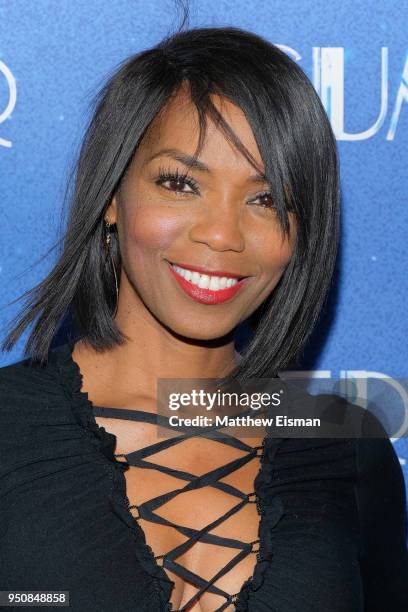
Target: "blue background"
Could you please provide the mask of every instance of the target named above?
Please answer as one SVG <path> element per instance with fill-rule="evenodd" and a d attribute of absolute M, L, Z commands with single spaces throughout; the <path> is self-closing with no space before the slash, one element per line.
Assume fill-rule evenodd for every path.
<path fill-rule="evenodd" d="M 306 370 L 323 370 L 336 379 L 345 371 L 379 372 L 407 382 L 407 238 L 408 220 L 406 196 L 407 186 L 408 67 L 406 28 L 408 13 L 407 2 L 299 1 L 295 3 L 260 0 L 208 0 L 190 3 L 190 25 L 215 26 L 235 25 L 256 32 L 276 44 L 289 46 L 299 54 L 299 63 L 318 88 L 312 56 L 339 47 L 344 54 L 344 131 L 359 134 L 375 124 L 383 98 L 386 110 L 381 127 L 367 138 L 351 140 L 337 132 L 341 161 L 343 204 L 343 234 L 336 281 L 327 312 L 314 334 L 301 367 Z M 0 122 L 0 196 L 2 221 L 0 239 L 0 337 L 5 336 L 6 326 L 19 307 L 6 305 L 42 279 L 52 267 L 56 257 L 55 252 L 30 268 L 56 242 L 66 181 L 90 112 L 89 104 L 94 93 L 122 59 L 156 43 L 179 23 L 177 4 L 172 1 L 91 0 L 82 2 L 71 0 L 0 0 L 0 61 L 11 71 L 16 87 L 16 105 Z M 10 80 L 0 68 L 0 117 L 12 94 Z M 408 446 L 406 438 L 393 441 L 408 482 Z M 13 352 L 0 354 L 0 366 L 21 359 L 26 333 Z M 386 89 L 381 89 L 381 47 L 387 49 L 388 71 Z M 333 125 L 337 119 L 334 97 L 325 105 Z M 399 94 L 402 100 L 400 114 L 391 122 Z"/>

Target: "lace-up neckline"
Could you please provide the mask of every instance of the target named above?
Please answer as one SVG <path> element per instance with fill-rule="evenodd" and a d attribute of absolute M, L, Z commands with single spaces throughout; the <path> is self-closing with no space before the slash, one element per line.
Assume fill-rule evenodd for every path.
<path fill-rule="evenodd" d="M 79 367 L 72 357 L 74 341 L 55 349 L 61 374 L 61 379 L 68 387 L 73 399 L 72 407 L 75 415 L 88 434 L 91 440 L 108 459 L 114 474 L 112 500 L 119 516 L 128 524 L 137 542 L 142 537 L 146 549 L 139 556 L 145 570 L 157 580 L 157 586 L 164 610 L 174 612 L 188 612 L 205 592 L 213 593 L 225 598 L 225 602 L 213 612 L 223 612 L 233 603 L 236 611 L 246 611 L 250 592 L 260 587 L 272 557 L 270 531 L 278 522 L 284 513 L 280 497 L 275 497 L 265 505 L 265 484 L 271 481 L 272 459 L 283 439 L 264 437 L 261 446 L 253 447 L 233 436 L 208 429 L 169 425 L 167 417 L 146 411 L 96 406 L 89 400 L 86 392 L 82 391 L 82 375 Z M 199 476 L 188 472 L 161 465 L 148 460 L 149 456 L 180 443 L 194 436 L 211 437 L 215 444 L 222 443 L 245 452 L 246 454 Z M 237 502 L 231 509 L 201 529 L 195 529 L 172 522 L 157 514 L 158 509 L 176 496 L 189 491 L 207 486 L 214 487 L 236 498 Z M 114 454 L 117 439 L 94 421 L 98 416 L 160 425 L 183 433 L 128 453 Z M 131 504 L 127 496 L 124 472 L 132 466 L 158 470 L 187 483 L 186 485 L 157 496 L 138 505 Z M 197 541 L 235 549 L 238 553 L 208 581 L 177 562 L 177 558 L 185 552 Z M 257 539 L 251 542 L 244 542 L 237 538 L 223 537 L 209 532 L 250 503 L 256 504 L 257 512 L 260 517 Z M 145 534 L 139 523 L 140 519 L 174 528 L 188 538 L 183 543 L 161 555 L 156 555 L 147 543 Z M 214 584 L 249 554 L 256 554 L 256 562 L 253 575 L 244 582 L 239 592 L 231 595 Z M 219 480 L 256 458 L 260 457 L 260 469 L 254 481 L 254 490 L 248 493 Z M 175 583 L 167 575 L 165 568 L 197 587 L 197 592 L 177 611 L 170 602 L 171 592 Z"/>

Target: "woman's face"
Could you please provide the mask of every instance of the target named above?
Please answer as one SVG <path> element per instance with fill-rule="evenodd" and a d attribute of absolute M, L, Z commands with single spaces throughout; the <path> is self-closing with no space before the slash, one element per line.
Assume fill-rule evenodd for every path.
<path fill-rule="evenodd" d="M 268 192 L 268 185 L 243 156 L 225 138 L 212 122 L 208 121 L 206 141 L 194 168 L 188 168 L 183 160 L 193 155 L 198 142 L 198 115 L 187 93 L 182 91 L 168 104 L 163 113 L 152 122 L 136 153 L 127 173 L 105 216 L 112 223 L 117 223 L 122 265 L 119 308 L 129 316 L 134 308 L 145 308 L 161 323 L 176 333 L 191 339 L 208 340 L 222 337 L 251 315 L 273 290 L 281 277 L 293 254 L 296 232 L 294 217 L 289 213 L 291 235 L 289 240 L 284 238 Z M 227 100 L 213 97 L 213 101 L 231 127 L 262 169 L 263 164 L 251 129 L 242 111 Z M 182 266 L 186 271 L 176 270 L 170 264 Z M 234 276 L 247 277 L 242 281 Z"/>

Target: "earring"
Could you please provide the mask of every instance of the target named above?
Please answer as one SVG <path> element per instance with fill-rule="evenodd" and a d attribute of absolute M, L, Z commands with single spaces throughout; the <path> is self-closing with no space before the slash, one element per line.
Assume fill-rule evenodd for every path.
<path fill-rule="evenodd" d="M 111 225 L 109 221 L 105 220 L 105 227 L 106 231 L 105 246 L 107 252 L 110 258 L 115 280 L 116 296 L 116 305 L 114 313 L 113 318 L 115 317 L 118 309 L 118 304 L 119 296 L 117 276 L 116 270 L 112 255 L 111 248 L 111 233 L 110 229 Z"/>

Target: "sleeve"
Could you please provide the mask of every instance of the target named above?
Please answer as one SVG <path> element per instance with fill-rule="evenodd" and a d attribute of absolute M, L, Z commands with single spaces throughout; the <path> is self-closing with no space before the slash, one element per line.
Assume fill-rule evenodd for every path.
<path fill-rule="evenodd" d="M 265 576 L 266 588 L 271 597 L 267 603 L 259 598 L 255 601 L 257 611 L 290 612 L 402 612 L 408 612 L 408 563 L 406 543 L 407 533 L 405 487 L 401 467 L 389 437 L 378 419 L 369 411 L 340 399 L 319 396 L 318 400 L 327 407 L 327 416 L 334 422 L 342 422 L 346 406 L 358 412 L 356 423 L 363 427 L 360 437 L 336 438 L 289 438 L 267 444 L 262 478 L 258 479 L 260 497 L 267 516 L 269 506 L 278 498 L 282 503 L 283 513 L 277 523 L 271 524 L 268 532 L 273 556 Z"/>
<path fill-rule="evenodd" d="M 408 612 L 408 564 L 406 494 L 404 479 L 399 460 L 392 443 L 384 429 L 384 438 L 363 437 L 357 440 L 356 449 L 356 459 L 357 479 L 355 489 L 361 536 L 360 563 L 364 594 L 364 612 Z M 372 415 L 367 415 L 369 419 L 378 420 Z"/>
<path fill-rule="evenodd" d="M 363 612 L 363 592 L 358 557 L 360 537 L 354 490 L 355 475 L 355 439 L 293 438 L 284 439 L 280 444 L 274 440 L 266 444 L 265 461 L 262 478 L 258 478 L 258 494 L 262 504 L 261 508 L 266 520 L 274 504 L 280 499 L 284 511 L 277 523 L 273 522 L 268 529 L 269 538 L 265 538 L 269 545 L 272 555 L 269 568 L 265 574 L 265 591 L 269 596 L 269 601 L 254 594 L 254 610 L 261 612 Z"/>

